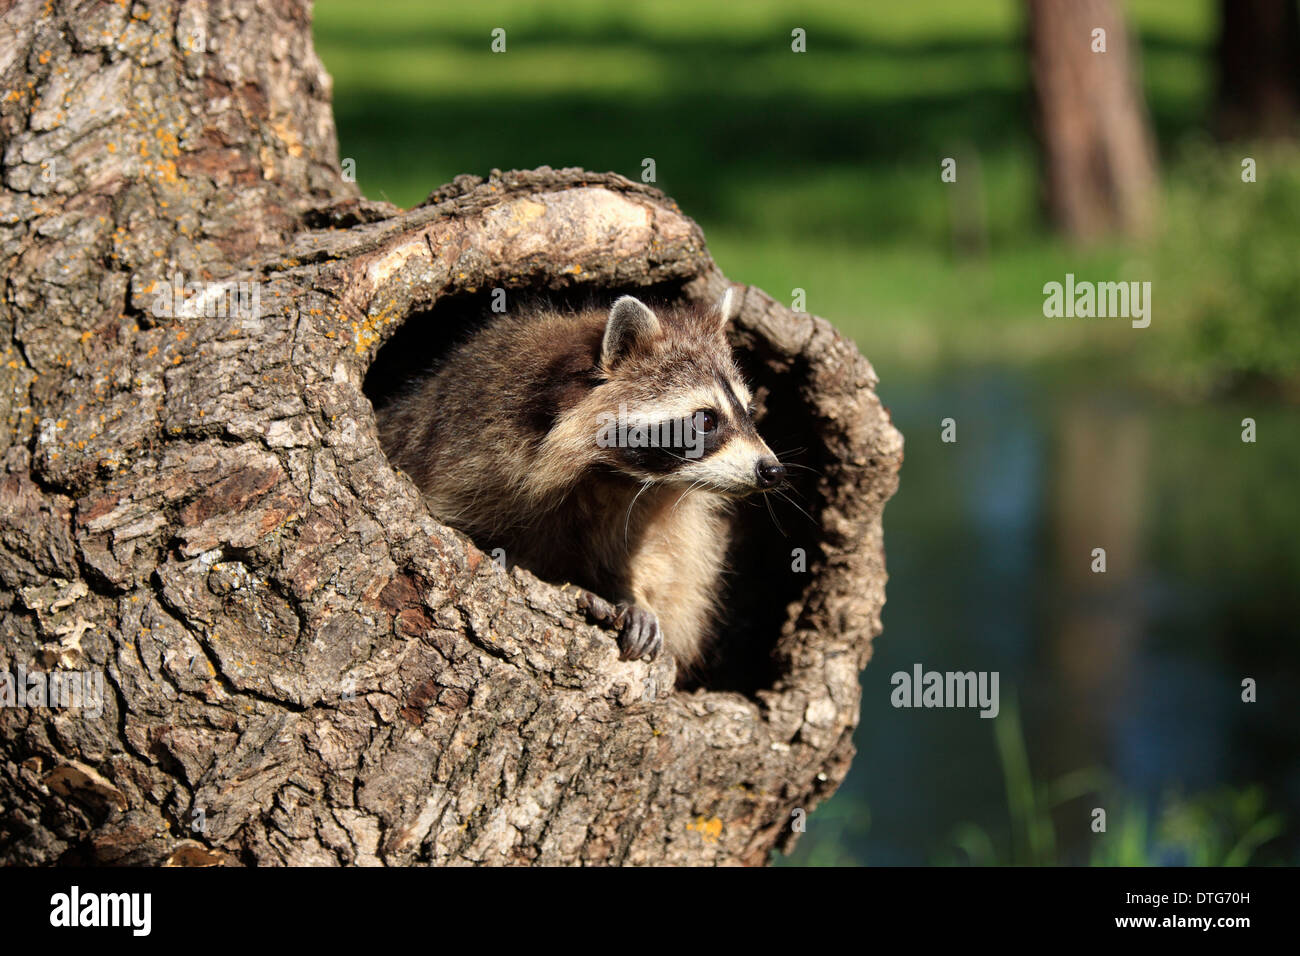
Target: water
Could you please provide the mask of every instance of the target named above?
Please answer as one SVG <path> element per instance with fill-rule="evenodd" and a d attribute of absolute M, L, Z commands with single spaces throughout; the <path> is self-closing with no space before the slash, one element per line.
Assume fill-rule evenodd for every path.
<path fill-rule="evenodd" d="M 1057 807 L 1051 817 L 1051 862 L 1082 863 L 1112 848 L 1121 830 L 1166 808 L 1164 827 L 1184 835 L 1180 847 L 1158 846 L 1155 823 L 1143 842 L 1156 862 L 1190 862 L 1220 843 L 1228 847 L 1261 818 L 1281 814 L 1285 831 L 1253 854 L 1254 863 L 1300 860 L 1300 535 L 1300 410 L 1256 402 L 1181 404 L 1086 375 L 1039 375 L 993 368 L 883 385 L 880 393 L 908 440 L 900 490 L 884 513 L 889 580 L 883 634 L 866 671 L 855 766 L 838 794 L 814 814 L 791 862 L 917 864 L 969 859 L 955 848 L 974 824 L 996 862 L 1025 859 L 1012 808 L 1019 801 L 1050 798 L 1046 788 L 1075 770 L 1094 775 L 1089 793 Z M 891 675 L 918 663 L 931 671 L 998 671 L 1003 714 L 982 720 L 976 710 L 896 709 L 890 705 Z M 1033 783 L 1007 785 L 994 731 L 999 720 L 1013 747 L 1025 747 Z M 941 419 L 956 419 L 957 442 L 940 442 Z M 1257 442 L 1242 443 L 1242 418 L 1256 419 Z M 1091 831 L 1094 808 L 1107 812 L 1107 835 Z M 1258 682 L 1258 702 L 1242 702 L 1242 680 Z M 1092 572 L 1096 547 L 1106 549 L 1106 573 Z"/>

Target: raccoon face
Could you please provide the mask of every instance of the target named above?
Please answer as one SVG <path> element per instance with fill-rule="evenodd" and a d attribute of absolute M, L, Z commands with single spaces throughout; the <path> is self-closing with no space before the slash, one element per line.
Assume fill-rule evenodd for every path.
<path fill-rule="evenodd" d="M 629 295 L 616 301 L 608 316 L 601 350 L 601 410 L 597 440 L 605 462 L 638 481 L 698 486 L 736 497 L 770 489 L 784 481 L 785 469 L 755 429 L 753 399 L 739 372 L 724 336 L 730 293 L 716 311 L 703 315 L 686 311 L 667 312 L 661 317 Z"/>

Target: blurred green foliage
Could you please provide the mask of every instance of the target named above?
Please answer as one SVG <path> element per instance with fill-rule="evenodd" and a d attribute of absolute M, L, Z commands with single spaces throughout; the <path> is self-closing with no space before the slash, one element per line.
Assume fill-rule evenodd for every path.
<path fill-rule="evenodd" d="M 1096 768 L 1080 769 L 1048 782 L 1037 779 L 1031 770 L 1017 706 L 1011 698 L 992 727 L 1006 794 L 1006 822 L 998 829 L 967 821 L 951 832 L 949 848 L 936 854 L 935 861 L 939 865 L 1012 866 L 1239 866 L 1290 862 L 1269 851 L 1269 843 L 1286 832 L 1285 818 L 1271 808 L 1264 789 L 1256 786 L 1222 787 L 1188 796 L 1172 788 L 1158 803 L 1150 806 L 1115 785 L 1108 773 Z M 817 812 L 816 831 L 800 842 L 790 858 L 774 853 L 772 863 L 784 866 L 859 866 L 871 863 L 855 851 L 872 822 L 867 803 L 842 793 Z M 1085 853 L 1072 852 L 1061 844 L 1058 829 L 1066 819 L 1075 830 L 1088 829 Z M 1105 832 L 1093 831 L 1094 809 L 1106 809 Z"/>
<path fill-rule="evenodd" d="M 1170 791 L 1154 809 L 1119 791 L 1100 770 L 1079 770 L 1050 783 L 1035 780 L 1030 768 L 1016 704 L 1011 700 L 993 725 L 1007 793 L 1009 826 L 1001 841 L 976 824 L 961 825 L 953 835 L 954 851 L 939 861 L 950 864 L 1046 866 L 1083 862 L 1093 866 L 1242 866 L 1259 862 L 1259 849 L 1285 831 L 1284 817 L 1270 810 L 1263 789 L 1256 787 L 1233 788 L 1225 787 L 1188 797 Z M 1072 827 L 1090 827 L 1089 848 L 1085 859 L 1073 860 L 1057 846 L 1057 825 L 1063 808 L 1068 807 Z M 1091 829 L 1097 807 L 1106 810 L 1104 833 Z"/>
<path fill-rule="evenodd" d="M 1169 356 L 1171 377 L 1203 390 L 1217 387 L 1246 387 L 1300 378 L 1300 151 L 1261 144 L 1217 147 L 1198 141 L 1184 148 L 1178 170 L 1167 191 L 1166 226 L 1158 263 L 1163 295 L 1170 303 L 1163 316 L 1174 328 Z M 1255 160 L 1257 182 L 1242 182 L 1242 160 L 1247 157 Z"/>
<path fill-rule="evenodd" d="M 1137 0 L 1128 5 L 1141 36 L 1145 88 L 1165 157 L 1170 239 L 1153 252 L 1116 245 L 1077 250 L 1048 236 L 1041 221 L 1021 9 L 1017 0 L 932 0 L 923 4 L 767 0 L 721 5 L 668 0 L 645 6 L 602 0 L 534 4 L 502 0 L 457 5 L 395 0 L 378 7 L 341 0 L 320 0 L 316 8 L 316 46 L 333 77 L 342 155 L 356 160 L 359 184 L 367 194 L 410 206 L 456 174 L 499 168 L 578 165 L 640 178 L 644 157 L 655 159 L 659 184 L 702 224 L 715 257 L 729 275 L 787 299 L 795 287 L 806 289 L 808 307 L 846 329 L 885 373 L 934 363 L 1031 360 L 1081 352 L 1128 353 L 1144 371 L 1171 368 L 1200 382 L 1249 373 L 1294 373 L 1294 334 L 1284 308 L 1298 278 L 1278 266 L 1296 229 L 1295 157 L 1264 166 L 1253 192 L 1242 190 L 1237 154 L 1181 159 L 1182 142 L 1204 127 L 1212 92 L 1213 4 L 1205 0 Z M 1048 320 L 1041 315 L 1043 283 L 1072 272 L 1081 278 L 1149 279 L 1159 263 L 1155 330 L 1139 335 L 1112 322 Z M 939 178 L 941 158 L 956 157 L 965 200 Z M 807 30 L 808 53 L 792 54 L 789 35 L 795 26 Z M 507 29 L 507 53 L 490 53 L 490 32 Z M 976 236 L 973 250 L 953 236 Z"/>

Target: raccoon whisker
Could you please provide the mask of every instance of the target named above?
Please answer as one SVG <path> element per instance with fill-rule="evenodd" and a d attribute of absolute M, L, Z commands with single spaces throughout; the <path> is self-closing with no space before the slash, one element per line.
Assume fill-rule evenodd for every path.
<path fill-rule="evenodd" d="M 659 449 L 660 452 L 681 462 L 688 463 L 696 460 L 683 455 L 676 455 L 669 450 L 661 446 Z"/>
<path fill-rule="evenodd" d="M 706 479 L 696 479 L 681 494 L 670 510 L 675 512 L 678 506 L 687 495 L 697 487 L 705 483 Z"/>
<path fill-rule="evenodd" d="M 795 468 L 810 472 L 814 474 L 821 475 L 821 472 L 817 469 L 797 463 L 786 461 L 782 461 L 782 464 L 787 468 Z"/>
<path fill-rule="evenodd" d="M 629 543 L 630 517 L 636 502 L 639 498 L 652 484 L 651 480 L 647 479 L 642 481 L 641 487 L 633 497 L 628 507 L 625 518 L 625 548 Z"/>
<path fill-rule="evenodd" d="M 779 523 L 771 504 L 770 499 L 764 494 L 763 499 L 764 503 L 774 524 L 783 537 L 788 537 Z"/>
<path fill-rule="evenodd" d="M 780 451 L 774 451 L 773 454 L 779 459 L 786 455 L 792 455 L 802 453 L 808 449 L 805 447 L 799 447 Z"/>
<path fill-rule="evenodd" d="M 793 495 L 806 505 L 809 503 L 804 496 L 795 486 L 786 484 L 782 489 L 785 493 Z"/>
<path fill-rule="evenodd" d="M 817 525 L 816 521 L 812 516 L 790 497 L 779 489 L 772 489 L 774 493 L 778 495 L 807 518 L 812 524 Z"/>

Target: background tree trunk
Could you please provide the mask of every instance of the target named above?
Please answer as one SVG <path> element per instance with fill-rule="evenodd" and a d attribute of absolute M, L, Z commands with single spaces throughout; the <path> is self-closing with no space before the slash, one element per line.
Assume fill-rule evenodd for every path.
<path fill-rule="evenodd" d="M 0 707 L 0 861 L 8 863 L 759 863 L 792 841 L 791 814 L 831 794 L 849 768 L 863 668 L 880 625 L 884 580 L 880 511 L 896 484 L 902 443 L 875 395 L 872 367 L 826 323 L 746 288 L 733 339 L 767 397 L 767 426 L 797 439 L 820 474 L 804 489 L 816 522 L 775 538 L 764 512 L 741 516 L 742 563 L 730 647 L 754 667 L 717 673 L 716 690 L 675 691 L 672 662 L 618 662 L 613 635 L 586 622 L 573 591 L 500 569 L 463 536 L 433 521 L 410 481 L 383 458 L 363 382 L 379 349 L 396 334 L 462 321 L 488 289 L 587 294 L 646 287 L 703 302 L 725 287 L 696 226 L 660 193 L 613 175 L 549 169 L 457 179 L 408 212 L 360 198 L 339 173 L 327 78 L 312 49 L 306 3 L 0 0 L 1 251 L 6 271 L 0 307 L 0 668 L 104 673 L 105 710 Z M 258 292 L 256 317 L 203 306 L 229 281 Z M 177 273 L 201 293 L 170 310 L 153 308 Z M 793 548 L 805 549 L 808 572 L 791 571 Z"/>
<path fill-rule="evenodd" d="M 1217 124 L 1220 135 L 1230 139 L 1257 137 L 1277 138 L 1294 136 L 1300 123 L 1300 8 L 1295 0 L 1219 0 L 1220 30 L 1217 50 L 1218 72 Z"/>
<path fill-rule="evenodd" d="M 1146 235 L 1153 223 L 1157 174 L 1154 145 L 1143 95 L 1136 79 L 1136 45 L 1130 41 L 1125 24 L 1113 0 L 1027 0 L 1032 82 L 1043 155 L 1045 203 L 1052 224 L 1074 239 L 1087 240 L 1109 233 Z M 1105 30 L 1105 52 L 1093 52 L 1093 30 Z"/>

